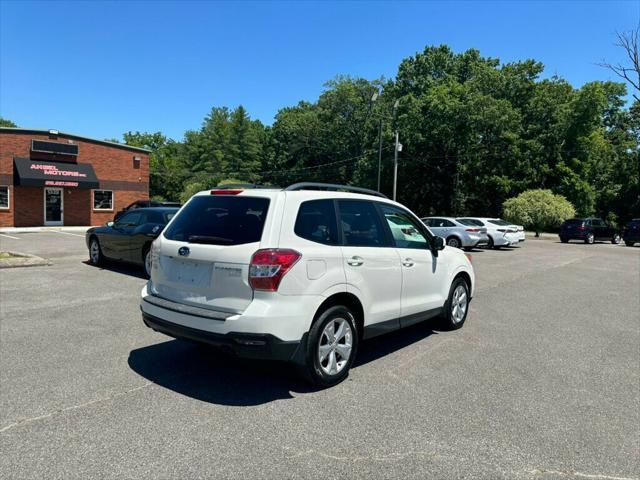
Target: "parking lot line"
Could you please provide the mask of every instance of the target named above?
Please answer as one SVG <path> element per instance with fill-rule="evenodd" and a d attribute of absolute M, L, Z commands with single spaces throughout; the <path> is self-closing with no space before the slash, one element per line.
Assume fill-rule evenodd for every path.
<path fill-rule="evenodd" d="M 50 232 L 56 233 L 70 235 L 82 237 L 86 236 L 82 234 L 70 233 L 72 232 L 66 232 L 54 230 L 53 230 Z"/>
<path fill-rule="evenodd" d="M 21 238 L 17 237 L 11 236 L 12 235 L 2 234 L 0 232 L 0 236 L 1 236 L 13 239 L 19 240 Z"/>

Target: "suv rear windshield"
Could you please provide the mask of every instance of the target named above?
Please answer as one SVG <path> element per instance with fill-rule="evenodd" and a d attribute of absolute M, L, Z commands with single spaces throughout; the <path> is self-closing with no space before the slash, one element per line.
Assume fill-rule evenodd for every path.
<path fill-rule="evenodd" d="M 237 245 L 256 242 L 260 241 L 269 204 L 269 200 L 265 198 L 238 196 L 197 196 L 184 206 L 171 225 L 165 230 L 164 235 L 168 240 L 184 241 L 192 243 L 199 243 L 223 245 Z"/>

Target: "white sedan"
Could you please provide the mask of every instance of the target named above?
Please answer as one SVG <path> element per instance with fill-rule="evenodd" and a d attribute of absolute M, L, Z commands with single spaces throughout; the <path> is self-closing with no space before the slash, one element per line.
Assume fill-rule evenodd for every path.
<path fill-rule="evenodd" d="M 483 217 L 465 217 L 461 218 L 458 218 L 459 221 L 470 222 L 481 227 L 487 227 L 487 236 L 489 237 L 488 248 L 499 248 L 507 246 L 517 245 L 520 240 L 520 236 L 517 227 L 515 226 L 500 225 L 493 222 L 502 222 L 501 220 Z M 524 236 L 524 229 L 522 233 Z"/>
<path fill-rule="evenodd" d="M 516 225 L 504 220 L 500 219 L 488 219 L 487 221 L 492 224 L 505 227 L 512 229 L 516 229 L 517 233 L 518 241 L 520 242 L 525 241 L 525 233 L 523 225 Z"/>

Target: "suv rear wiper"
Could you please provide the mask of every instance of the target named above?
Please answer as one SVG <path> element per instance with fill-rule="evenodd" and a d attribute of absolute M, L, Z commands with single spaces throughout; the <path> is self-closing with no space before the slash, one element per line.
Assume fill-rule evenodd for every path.
<path fill-rule="evenodd" d="M 192 235 L 188 237 L 188 242 L 192 243 L 213 244 L 229 244 L 234 243 L 232 239 L 222 237 L 201 235 Z"/>

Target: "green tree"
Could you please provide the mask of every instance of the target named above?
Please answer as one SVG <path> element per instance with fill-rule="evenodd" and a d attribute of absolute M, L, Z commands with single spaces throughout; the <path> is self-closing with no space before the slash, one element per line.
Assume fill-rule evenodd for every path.
<path fill-rule="evenodd" d="M 565 198 L 560 195 L 553 194 L 551 190 L 538 189 L 526 191 L 513 198 L 506 200 L 503 207 L 504 211 L 504 216 L 507 220 L 524 225 L 526 228 L 533 229 L 538 237 L 541 231 L 558 227 L 561 223 L 567 219 L 575 216 L 575 210 L 572 204 Z"/>
<path fill-rule="evenodd" d="M 11 120 L 0 117 L 0 127 L 6 127 L 17 128 L 17 125 L 12 121 Z"/>
<path fill-rule="evenodd" d="M 180 195 L 180 200 L 183 204 L 187 202 L 192 196 L 201 191 L 205 190 L 211 186 L 201 182 L 195 181 L 191 182 L 185 184 L 183 189 Z"/>
<path fill-rule="evenodd" d="M 183 145 L 168 138 L 159 132 L 150 133 L 142 132 L 125 132 L 122 137 L 127 145 L 150 149 L 150 196 L 158 196 L 170 200 L 175 200 L 179 198 L 182 191 L 183 184 L 189 174 L 185 168 L 183 154 Z"/>

